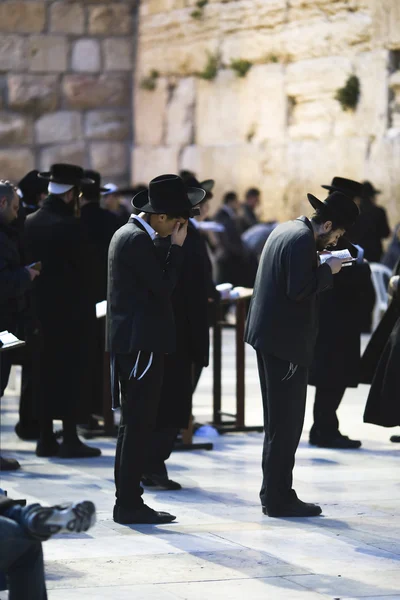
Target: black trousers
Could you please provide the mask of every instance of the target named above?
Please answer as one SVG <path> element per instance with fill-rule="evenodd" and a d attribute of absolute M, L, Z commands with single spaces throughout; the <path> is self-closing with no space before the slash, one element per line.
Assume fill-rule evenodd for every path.
<path fill-rule="evenodd" d="M 303 427 L 305 411 L 308 377 L 308 369 L 288 362 L 269 354 L 258 351 L 257 354 L 259 374 L 263 401 L 265 434 L 262 463 L 263 481 L 260 493 L 261 503 L 269 509 L 276 509 L 288 502 L 294 495 L 292 488 L 292 473 L 295 461 L 295 455 L 300 439 Z"/>
<path fill-rule="evenodd" d="M 116 491 L 116 504 L 129 510 L 139 508 L 143 503 L 142 496 L 143 490 L 140 484 L 147 460 L 148 440 L 156 426 L 163 375 L 164 355 L 154 353 L 151 367 L 141 380 L 139 378 L 149 362 L 149 353 L 141 353 L 136 378 L 133 374 L 133 369 L 138 355 L 116 355 L 116 363 L 121 389 L 121 418 L 118 435 L 114 471 Z"/>
<path fill-rule="evenodd" d="M 314 417 L 314 422 L 309 436 L 317 435 L 324 438 L 329 438 L 338 434 L 339 430 L 339 423 L 336 412 L 343 398 L 346 388 L 345 386 L 340 386 L 336 387 L 316 387 L 313 413 Z"/>
<path fill-rule="evenodd" d="M 165 463 L 170 456 L 174 447 L 175 441 L 179 432 L 179 428 L 161 428 L 157 427 L 149 436 L 148 441 L 148 450 L 144 467 L 144 473 L 150 476 L 152 475 L 158 475 L 159 477 L 168 478 L 168 473 Z"/>

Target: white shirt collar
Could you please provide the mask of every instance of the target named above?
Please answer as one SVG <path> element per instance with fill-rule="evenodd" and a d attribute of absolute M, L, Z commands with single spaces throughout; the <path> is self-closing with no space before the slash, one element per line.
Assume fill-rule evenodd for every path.
<path fill-rule="evenodd" d="M 153 241 L 157 235 L 157 233 L 151 226 L 151 225 L 139 216 L 137 215 L 132 215 L 132 218 L 140 222 L 143 226 L 151 238 Z"/>
<path fill-rule="evenodd" d="M 193 225 L 196 229 L 199 229 L 199 224 L 197 220 L 193 218 L 190 218 L 190 220 Z"/>

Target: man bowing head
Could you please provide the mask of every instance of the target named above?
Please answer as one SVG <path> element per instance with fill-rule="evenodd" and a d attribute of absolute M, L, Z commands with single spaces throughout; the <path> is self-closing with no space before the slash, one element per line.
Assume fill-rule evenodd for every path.
<path fill-rule="evenodd" d="M 143 503 L 140 483 L 146 459 L 149 436 L 156 426 L 163 375 L 164 355 L 175 351 L 176 335 L 171 296 L 177 281 L 183 258 L 182 246 L 186 238 L 188 219 L 198 213 L 195 206 L 203 200 L 206 192 L 198 188 L 186 188 L 181 178 L 176 175 L 163 175 L 151 180 L 149 190 L 138 193 L 132 200 L 133 207 L 140 211 L 139 215 L 131 215 L 130 220 L 113 235 L 109 251 L 107 318 L 107 348 L 111 355 L 111 365 L 114 407 L 119 406 L 119 395 L 122 412 L 117 444 L 115 466 L 116 503 L 114 509 L 114 521 L 124 524 L 141 523 L 167 523 L 176 519 L 172 514 L 155 511 Z M 165 261 L 161 261 L 153 242 L 157 235 L 164 237 L 171 236 L 171 245 Z"/>

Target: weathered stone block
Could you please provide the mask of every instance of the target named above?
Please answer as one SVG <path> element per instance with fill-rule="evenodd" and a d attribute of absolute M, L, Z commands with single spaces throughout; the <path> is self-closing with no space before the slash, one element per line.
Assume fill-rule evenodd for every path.
<path fill-rule="evenodd" d="M 371 3 L 372 13 L 373 31 L 374 37 L 387 47 L 395 49 L 400 49 L 400 3 L 396 0 L 376 0 Z"/>
<path fill-rule="evenodd" d="M 114 140 L 122 140 L 130 138 L 130 115 L 126 112 L 110 110 L 101 110 L 97 111 L 91 111 L 87 113 L 85 123 L 85 134 L 89 139 Z"/>
<path fill-rule="evenodd" d="M 134 182 L 147 184 L 150 180 L 164 173 L 177 173 L 179 169 L 178 164 L 178 148 L 174 147 L 135 147 L 132 152 L 132 166 L 131 170 L 132 176 Z"/>
<path fill-rule="evenodd" d="M 9 71 L 20 71 L 25 69 L 27 65 L 27 47 L 26 38 L 14 35 L 6 35 L 2 34 L 0 37 L 0 71 L 6 72 Z"/>
<path fill-rule="evenodd" d="M 0 113 L 0 145 L 28 145 L 32 143 L 33 139 L 33 128 L 31 119 L 25 116 L 18 114 L 14 114 L 9 112 L 5 113 Z"/>
<path fill-rule="evenodd" d="M 166 113 L 167 123 L 167 128 L 166 139 L 167 145 L 183 146 L 192 144 L 194 141 L 194 114 L 196 95 L 196 80 L 192 77 L 180 79 L 170 95 Z"/>
<path fill-rule="evenodd" d="M 56 33 L 69 33 L 77 35 L 84 33 L 84 24 L 85 16 L 83 3 L 59 1 L 51 3 L 50 8 L 50 31 Z"/>
<path fill-rule="evenodd" d="M 166 74 L 188 76 L 204 71 L 209 55 L 213 55 L 218 52 L 218 40 L 214 38 L 197 41 L 192 41 L 185 44 L 180 43 L 180 40 L 176 41 L 172 38 L 164 43 L 156 43 L 152 37 L 147 43 L 142 45 L 139 55 L 139 72 L 143 77 L 152 70 L 156 70 L 165 76 Z"/>
<path fill-rule="evenodd" d="M 103 41 L 103 53 L 105 70 L 110 71 L 114 70 L 118 71 L 125 70 L 130 70 L 133 68 L 132 45 L 131 39 L 115 38 L 110 38 Z"/>
<path fill-rule="evenodd" d="M 53 145 L 42 149 L 40 155 L 40 171 L 47 171 L 52 163 L 69 163 L 82 166 L 83 167 L 87 166 L 85 159 L 85 146 L 84 142 L 76 142 L 76 143 Z"/>
<path fill-rule="evenodd" d="M 71 142 L 82 138 L 82 115 L 78 112 L 61 111 L 47 114 L 38 119 L 35 124 L 36 138 L 38 144 L 45 144 Z"/>
<path fill-rule="evenodd" d="M 101 69 L 100 42 L 94 39 L 79 39 L 73 44 L 72 53 L 72 70 L 82 72 L 99 72 Z"/>
<path fill-rule="evenodd" d="M 56 109 L 58 100 L 58 81 L 57 76 L 49 75 L 27 75 L 8 75 L 8 103 L 10 108 L 14 110 L 26 111 L 32 114 L 38 114 Z"/>
<path fill-rule="evenodd" d="M 67 108 L 87 109 L 101 107 L 127 106 L 130 98 L 130 79 L 128 75 L 112 74 L 98 76 L 66 75 L 63 81 L 63 92 Z"/>
<path fill-rule="evenodd" d="M 45 25 L 46 11 L 46 5 L 42 2 L 16 1 L 0 2 L 0 32 L 19 33 L 39 33 L 43 31 Z"/>
<path fill-rule="evenodd" d="M 165 114 L 167 105 L 168 95 L 168 86 L 166 78 L 159 78 L 156 85 L 156 89 L 152 91 L 141 89 L 139 82 L 136 91 L 134 100 L 135 138 L 135 143 L 139 146 L 155 146 L 163 144 Z"/>
<path fill-rule="evenodd" d="M 28 172 L 34 168 L 34 157 L 33 152 L 27 149 L 9 149 L 5 150 L 0 150 L 0 177 L 4 178 L 16 183 Z"/>
<path fill-rule="evenodd" d="M 62 36 L 32 36 L 29 40 L 29 70 L 39 72 L 62 72 L 67 70 L 67 60 L 68 46 L 66 38 Z"/>
<path fill-rule="evenodd" d="M 93 7 L 89 7 L 89 34 L 126 35 L 132 32 L 132 14 L 130 5 L 124 4 L 111 3 Z"/>
<path fill-rule="evenodd" d="M 126 174 L 129 169 L 129 149 L 128 145 L 120 142 L 97 142 L 90 145 L 90 155 L 92 168 L 98 171 L 104 176 L 122 175 Z"/>

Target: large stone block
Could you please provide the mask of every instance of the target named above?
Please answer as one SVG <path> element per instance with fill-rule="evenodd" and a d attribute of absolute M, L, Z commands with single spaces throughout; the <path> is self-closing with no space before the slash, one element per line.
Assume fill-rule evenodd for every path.
<path fill-rule="evenodd" d="M 178 164 L 178 148 L 172 147 L 158 146 L 160 147 L 135 147 L 132 152 L 132 168 L 131 170 L 133 182 L 137 184 L 142 183 L 146 184 L 152 179 L 164 173 L 177 173 L 179 169 Z"/>
<path fill-rule="evenodd" d="M 164 141 L 164 127 L 168 97 L 168 84 L 166 78 L 158 78 L 156 85 L 156 89 L 150 91 L 140 88 L 140 82 L 136 88 L 134 100 L 135 143 L 139 146 L 154 146 L 163 145 Z"/>
<path fill-rule="evenodd" d="M 92 39 L 80 39 L 73 43 L 71 63 L 73 71 L 84 72 L 99 72 L 101 69 L 101 65 L 100 44 L 98 40 Z"/>
<path fill-rule="evenodd" d="M 8 112 L 7 113 L 1 112 L 0 115 L 0 145 L 28 145 L 32 143 L 33 139 L 33 128 L 31 119 L 25 116 Z"/>
<path fill-rule="evenodd" d="M 50 6 L 50 31 L 57 33 L 70 33 L 76 35 L 84 33 L 84 26 L 85 16 L 83 3 L 63 1 L 55 1 Z"/>
<path fill-rule="evenodd" d="M 116 3 L 110 3 L 92 7 L 89 7 L 89 34 L 112 35 L 126 35 L 131 33 L 132 29 L 132 10 L 130 4 Z"/>
<path fill-rule="evenodd" d="M 284 84 L 284 72 L 281 65 L 260 65 L 251 69 L 245 78 L 239 78 L 230 70 L 222 70 L 213 82 L 199 81 L 196 103 L 196 141 L 201 145 L 237 144 L 243 142 L 258 142 L 268 139 L 283 139 L 286 120 L 286 100 Z"/>
<path fill-rule="evenodd" d="M 98 171 L 104 176 L 123 175 L 127 173 L 129 169 L 129 164 L 130 154 L 128 144 L 120 142 L 97 142 L 90 145 L 90 156 L 92 168 Z"/>
<path fill-rule="evenodd" d="M 194 112 L 196 96 L 196 80 L 192 77 L 188 78 L 180 79 L 172 90 L 168 102 L 166 115 L 167 123 L 166 142 L 168 146 L 184 146 L 194 143 L 194 119 L 195 115 Z"/>
<path fill-rule="evenodd" d="M 209 55 L 215 55 L 218 51 L 219 44 L 217 39 L 213 38 L 199 41 L 193 40 L 185 44 L 181 44 L 179 40 L 169 39 L 165 44 L 151 38 L 145 43 L 143 43 L 139 51 L 138 64 L 140 77 L 145 76 L 152 70 L 156 70 L 164 75 L 173 75 L 190 76 L 194 74 L 203 72 L 207 64 Z"/>
<path fill-rule="evenodd" d="M 8 75 L 8 103 L 10 108 L 14 110 L 26 111 L 32 114 L 38 114 L 56 109 L 58 101 L 58 80 L 57 76 L 49 75 Z"/>
<path fill-rule="evenodd" d="M 400 222 L 400 205 L 399 201 L 400 193 L 400 128 L 396 131 L 392 130 L 389 134 L 372 142 L 370 148 L 365 164 L 365 169 L 364 174 L 365 178 L 372 181 L 377 188 L 383 190 L 379 198 L 379 202 L 385 205 L 389 212 L 389 221 L 393 226 Z"/>
<path fill-rule="evenodd" d="M 56 163 L 69 163 L 81 166 L 88 169 L 88 161 L 86 160 L 85 145 L 83 141 L 74 143 L 53 145 L 42 149 L 40 153 L 40 170 L 45 171 L 49 170 L 50 165 Z"/>
<path fill-rule="evenodd" d="M 82 115 L 78 112 L 61 111 L 47 114 L 38 119 L 35 124 L 36 140 L 38 144 L 64 143 L 74 141 L 82 138 Z"/>
<path fill-rule="evenodd" d="M 131 122 L 131 115 L 127 112 L 111 110 L 101 110 L 97 111 L 89 111 L 86 116 L 85 123 L 85 136 L 90 139 L 107 140 L 124 140 L 130 138 Z"/>
<path fill-rule="evenodd" d="M 32 151 L 27 149 L 5 149 L 0 151 L 0 178 L 9 180 L 16 183 L 28 172 L 34 168 L 34 156 Z"/>
<path fill-rule="evenodd" d="M 385 47 L 396 49 L 400 49 L 400 3 L 396 0 L 375 0 L 371 5 L 372 9 L 373 31 L 375 39 L 380 41 Z"/>
<path fill-rule="evenodd" d="M 39 72 L 62 72 L 67 70 L 68 43 L 64 36 L 32 36 L 29 40 L 29 70 Z"/>
<path fill-rule="evenodd" d="M 133 66 L 132 43 L 131 39 L 119 38 L 110 38 L 103 41 L 103 48 L 104 64 L 105 70 L 109 71 L 116 70 L 114 71 L 131 70 Z"/>
<path fill-rule="evenodd" d="M 115 74 L 108 74 L 97 77 L 88 75 L 65 75 L 62 88 L 66 106 L 70 108 L 87 109 L 104 107 L 128 106 L 130 98 L 130 77 L 127 75 Z"/>
<path fill-rule="evenodd" d="M 140 15 L 143 17 L 154 14 L 161 13 L 178 9 L 182 9 L 186 7 L 186 3 L 185 0 L 148 0 L 145 2 L 140 2 Z"/>
<path fill-rule="evenodd" d="M 39 33 L 43 31 L 45 25 L 46 13 L 46 7 L 43 2 L 21 1 L 12 0 L 14 1 L 4 1 L 0 3 L 0 32 L 19 33 Z"/>
<path fill-rule="evenodd" d="M 4 72 L 11 71 L 23 71 L 27 66 L 28 59 L 27 58 L 27 41 L 25 37 L 14 35 L 8 35 L 0 34 L 0 71 Z"/>
<path fill-rule="evenodd" d="M 296 102 L 316 100 L 327 94 L 334 95 L 338 88 L 342 87 L 345 83 L 347 78 L 352 72 L 352 62 L 350 58 L 338 56 L 333 57 L 298 61 L 288 65 L 286 71 L 286 92 L 288 96 L 296 99 Z"/>

